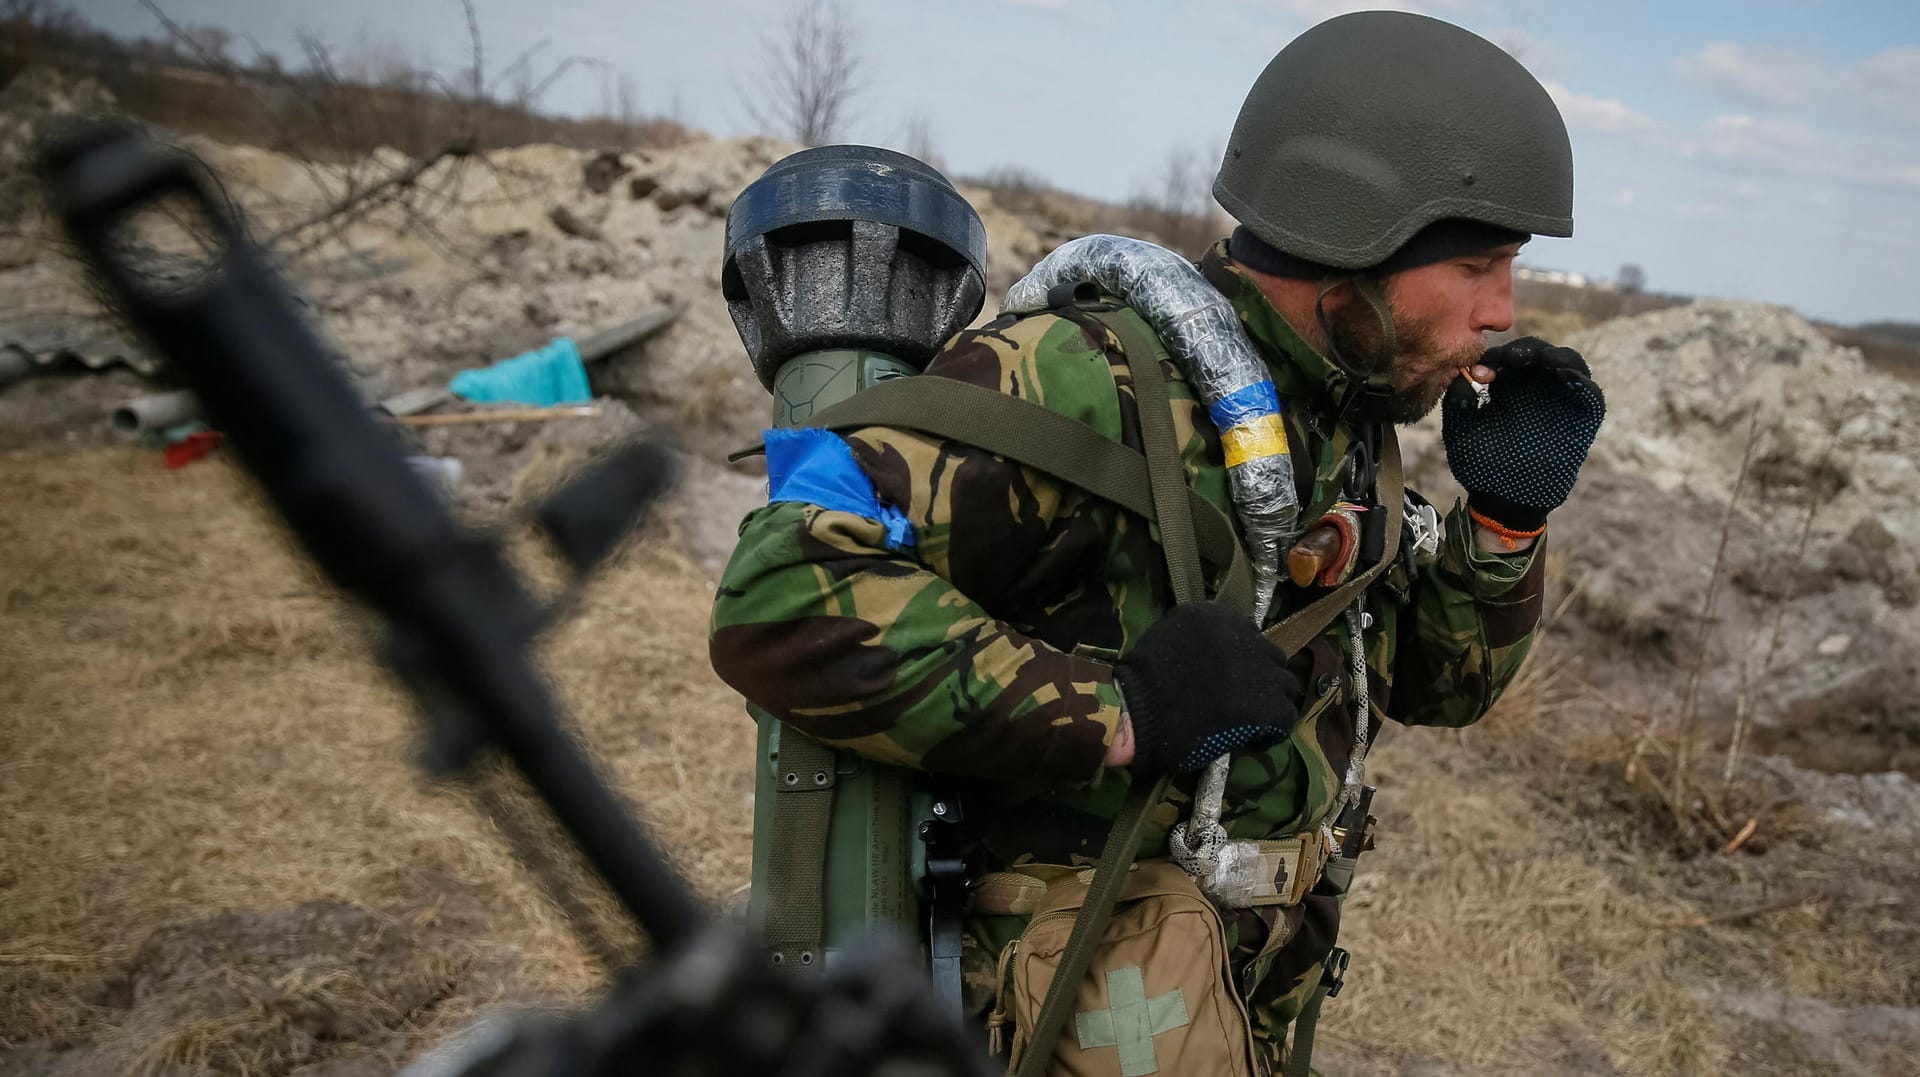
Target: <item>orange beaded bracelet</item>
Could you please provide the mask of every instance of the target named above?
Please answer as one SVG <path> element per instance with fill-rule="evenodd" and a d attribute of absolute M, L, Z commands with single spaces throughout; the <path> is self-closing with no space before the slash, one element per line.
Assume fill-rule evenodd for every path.
<path fill-rule="evenodd" d="M 1504 526 L 1469 507 L 1468 511 L 1471 519 L 1475 524 L 1498 537 L 1506 550 L 1513 551 L 1518 548 L 1520 540 L 1537 538 L 1544 533 L 1544 526 L 1528 531 L 1521 531 Z"/>

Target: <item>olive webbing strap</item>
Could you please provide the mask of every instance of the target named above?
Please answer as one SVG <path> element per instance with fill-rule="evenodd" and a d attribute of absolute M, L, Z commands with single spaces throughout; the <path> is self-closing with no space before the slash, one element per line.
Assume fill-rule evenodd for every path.
<path fill-rule="evenodd" d="M 1192 514 L 1181 511 L 1188 490 L 1186 471 L 1176 438 L 1169 396 L 1161 363 L 1166 351 L 1134 313 L 1121 311 L 1095 318 L 1119 335 L 1133 383 L 1156 520 L 1176 602 L 1184 604 L 1207 599 Z M 1149 786 L 1136 774 L 1103 849 L 1091 883 L 1043 1001 L 1016 1072 L 1019 1077 L 1040 1077 L 1053 1058 L 1055 1045 L 1072 1013 L 1080 986 L 1138 851 L 1144 821 L 1170 785 L 1171 776 L 1161 775 Z"/>
<path fill-rule="evenodd" d="M 1207 598 L 1192 513 L 1185 510 L 1189 490 L 1184 462 L 1175 434 L 1170 400 L 1160 360 L 1167 354 L 1157 338 L 1147 331 L 1139 316 L 1127 309 L 1094 316 L 1119 336 L 1131 375 L 1154 508 L 1175 602 L 1185 604 Z"/>
<path fill-rule="evenodd" d="M 1381 461 L 1375 489 L 1380 506 L 1387 512 L 1382 558 L 1323 596 L 1265 630 L 1266 637 L 1286 655 L 1294 655 L 1315 638 L 1375 580 L 1395 559 L 1398 552 L 1403 519 L 1404 495 L 1402 467 L 1396 434 L 1390 426 L 1383 426 Z"/>
<path fill-rule="evenodd" d="M 1152 521 L 1157 515 L 1147 458 L 1088 425 L 1033 403 L 998 391 L 943 377 L 923 375 L 884 381 L 814 415 L 804 425 L 844 431 L 871 425 L 907 429 L 964 443 L 1038 470 Z M 1251 612 L 1253 583 L 1250 565 L 1232 522 L 1223 511 L 1190 490 L 1184 492 L 1201 558 L 1218 568 L 1215 598 L 1234 608 Z"/>
<path fill-rule="evenodd" d="M 1035 1023 L 1033 1034 L 1015 1068 L 1016 1077 L 1038 1077 L 1046 1071 L 1059 1035 L 1071 1014 L 1078 984 L 1084 979 L 1092 954 L 1092 942 L 1102 934 L 1134 860 L 1151 810 L 1165 795 L 1172 779 L 1164 774 L 1150 783 L 1136 775 L 1105 843 L 1091 883 Z"/>
<path fill-rule="evenodd" d="M 1320 1010 L 1329 993 L 1329 989 L 1323 974 L 1323 980 L 1316 985 L 1295 1021 L 1293 1041 L 1287 1053 L 1284 1077 L 1312 1077 L 1311 1058 L 1313 1048 L 1315 1029 Z"/>
<path fill-rule="evenodd" d="M 832 749 L 781 722 L 778 733 L 775 803 L 765 879 L 768 895 L 762 938 L 774 961 L 789 968 L 824 967 L 825 863 L 835 780 L 835 765 Z"/>

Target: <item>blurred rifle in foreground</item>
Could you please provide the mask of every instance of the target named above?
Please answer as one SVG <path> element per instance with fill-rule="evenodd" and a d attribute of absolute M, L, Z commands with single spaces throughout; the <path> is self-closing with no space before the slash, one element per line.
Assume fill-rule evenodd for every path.
<path fill-rule="evenodd" d="M 121 126 L 78 129 L 48 149 L 40 163 L 52 207 L 116 308 L 175 366 L 309 554 L 335 583 L 381 615 L 391 633 L 387 655 L 430 719 L 433 756 L 449 770 L 466 770 L 484 750 L 498 750 L 514 763 L 656 946 L 652 965 L 625 973 L 592 1010 L 564 1019 L 525 1020 L 485 1028 L 415 1066 L 419 1073 L 543 1075 L 638 1071 L 662 1074 L 968 1074 L 984 1072 L 984 1060 L 940 1009 L 911 956 L 881 940 L 819 977 L 776 975 L 737 927 L 714 923 L 565 732 L 531 654 L 535 637 L 550 620 L 488 536 L 464 532 L 405 460 L 395 433 L 379 425 L 247 237 L 235 212 L 214 196 L 204 165 Z M 575 572 L 582 577 L 615 546 L 667 484 L 670 456 L 659 447 L 639 443 L 607 459 L 555 495 L 539 511 L 540 522 Z M 134 266 L 126 242 L 143 220 L 164 213 L 203 244 L 203 256 L 185 280 L 157 281 Z"/>

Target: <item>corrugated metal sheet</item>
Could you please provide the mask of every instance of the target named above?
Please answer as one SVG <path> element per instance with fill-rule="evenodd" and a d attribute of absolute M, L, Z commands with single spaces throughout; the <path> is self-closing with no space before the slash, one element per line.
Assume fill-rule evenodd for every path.
<path fill-rule="evenodd" d="M 56 372 L 63 368 L 76 368 L 96 372 L 118 367 L 125 367 L 144 377 L 154 377 L 163 366 L 160 360 L 146 353 L 120 335 L 90 327 L 78 327 L 64 331 L 44 330 L 21 330 L 0 325 L 0 369 L 18 368 L 24 363 L 36 372 Z"/>

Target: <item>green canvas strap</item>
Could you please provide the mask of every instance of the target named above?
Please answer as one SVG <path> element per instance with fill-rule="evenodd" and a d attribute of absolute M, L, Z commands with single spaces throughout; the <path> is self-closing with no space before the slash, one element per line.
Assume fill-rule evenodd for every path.
<path fill-rule="evenodd" d="M 1294 1022 L 1293 1039 L 1287 1054 L 1284 1077 L 1312 1077 L 1311 1061 L 1318 1018 L 1325 1000 L 1338 994 L 1344 982 L 1349 960 L 1347 951 L 1334 946 L 1323 965 L 1321 977 Z"/>
<path fill-rule="evenodd" d="M 1095 941 L 1103 933 L 1119 893 L 1138 854 L 1138 848 L 1153 807 L 1164 797 L 1172 779 L 1162 776 L 1151 782 L 1136 778 L 1131 787 L 1105 843 L 1090 886 L 1035 1023 L 1032 1036 L 1016 1066 L 1015 1077 L 1040 1077 L 1051 1060 L 1056 1042 L 1072 1012 L 1078 985 L 1085 977 Z"/>
<path fill-rule="evenodd" d="M 1193 513 L 1187 507 L 1195 500 L 1189 488 L 1181 450 L 1175 436 L 1170 399 L 1160 362 L 1167 355 L 1163 344 L 1136 312 L 1123 308 L 1094 315 L 1120 338 L 1134 389 L 1154 513 L 1176 603 L 1204 601 L 1206 594 Z"/>
<path fill-rule="evenodd" d="M 774 812 L 766 878 L 769 896 L 764 922 L 764 942 L 774 963 L 796 970 L 824 967 L 825 878 L 829 828 L 836 776 L 832 749 L 782 723 L 779 729 Z"/>
<path fill-rule="evenodd" d="M 845 431 L 869 425 L 907 429 L 964 443 L 1034 468 L 1152 521 L 1157 515 L 1147 456 L 1108 438 L 1090 426 L 1033 403 L 990 389 L 934 375 L 885 381 L 816 414 L 806 425 Z M 1187 489 L 1184 493 L 1201 559 L 1215 567 L 1215 597 L 1231 607 L 1252 610 L 1252 570 L 1228 515 Z"/>
<path fill-rule="evenodd" d="M 1182 604 L 1206 600 L 1193 515 L 1183 510 L 1189 490 L 1174 426 L 1161 358 L 1165 349 L 1132 311 L 1114 311 L 1099 318 L 1119 335 L 1133 383 L 1155 515 L 1176 601 Z M 1162 775 L 1150 784 L 1136 775 L 1107 839 L 1095 872 L 1017 1068 L 1018 1077 L 1039 1077 L 1050 1064 L 1059 1037 L 1075 1007 L 1075 998 L 1138 850 L 1145 820 L 1170 785 L 1170 776 Z"/>
<path fill-rule="evenodd" d="M 1311 1077 L 1311 1060 L 1317 1019 L 1328 992 L 1324 981 L 1315 987 L 1294 1023 L 1293 1040 L 1287 1055 L 1285 1077 Z"/>

